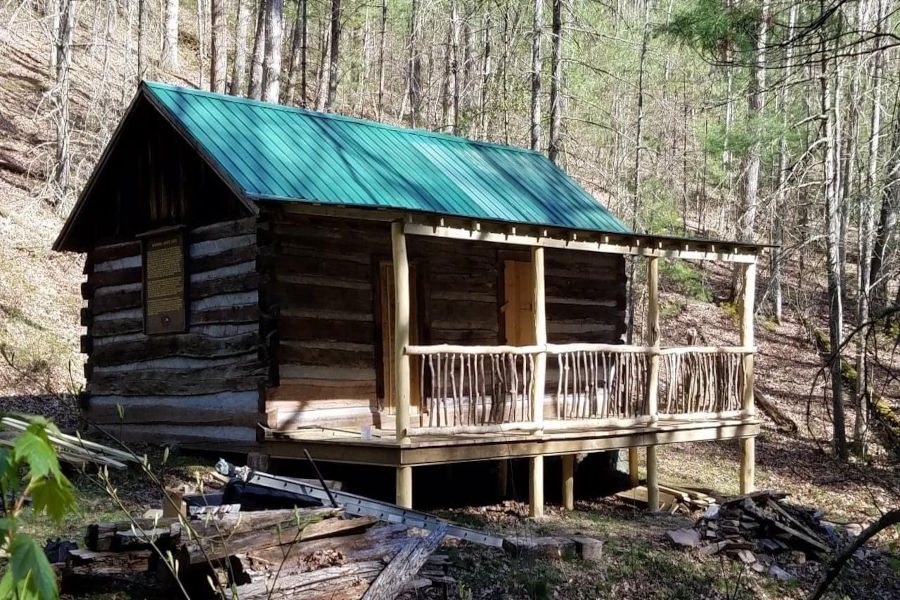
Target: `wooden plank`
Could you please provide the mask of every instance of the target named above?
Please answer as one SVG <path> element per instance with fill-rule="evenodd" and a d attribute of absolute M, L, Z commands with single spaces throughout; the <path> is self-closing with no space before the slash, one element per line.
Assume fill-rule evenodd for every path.
<path fill-rule="evenodd" d="M 283 377 L 278 386 L 267 389 L 267 403 L 272 402 L 286 401 L 307 403 L 322 400 L 361 400 L 370 401 L 376 398 L 376 388 L 375 381 L 335 381 L 292 379 Z"/>
<path fill-rule="evenodd" d="M 221 222 L 196 228 L 188 232 L 188 236 L 190 243 L 194 243 L 211 240 L 242 235 L 247 235 L 256 233 L 258 225 L 258 221 L 256 217 L 248 217 L 243 219 Z"/>
<path fill-rule="evenodd" d="M 368 344 L 366 350 L 331 348 L 321 348 L 293 342 L 282 340 L 278 348 L 279 359 L 282 364 L 293 363 L 315 366 L 342 366 L 354 368 L 364 368 L 375 369 L 375 363 L 374 346 Z"/>
<path fill-rule="evenodd" d="M 261 347 L 259 337 L 256 331 L 229 337 L 210 337 L 193 333 L 170 336 L 149 336 L 145 340 L 126 342 L 109 343 L 95 349 L 91 357 L 97 366 L 115 365 L 166 357 L 177 357 L 218 358 L 236 356 L 257 350 Z"/>
<path fill-rule="evenodd" d="M 95 247 L 90 253 L 91 259 L 95 265 L 104 262 L 134 256 L 139 256 L 141 253 L 141 245 L 139 241 L 129 241 L 126 242 Z"/>
<path fill-rule="evenodd" d="M 82 294 L 84 298 L 86 293 L 90 293 L 98 288 L 121 285 L 132 283 L 140 283 L 142 280 L 142 267 L 132 267 L 122 269 L 102 271 L 89 274 L 86 281 L 82 285 Z"/>
<path fill-rule="evenodd" d="M 89 419 L 98 423 L 116 424 L 181 425 L 192 423 L 210 426 L 241 426 L 254 428 L 259 420 L 258 405 L 258 391 L 230 392 L 192 396 L 92 396 L 87 413 Z"/>
<path fill-rule="evenodd" d="M 302 255 L 294 255 L 292 256 L 276 256 L 275 261 L 276 270 L 281 274 L 288 275 L 298 275 L 302 274 L 311 275 L 330 276 L 339 275 L 344 278 L 367 282 L 371 280 L 371 262 L 363 263 L 352 260 L 341 260 L 330 258 L 313 257 Z"/>
<path fill-rule="evenodd" d="M 264 379 L 267 372 L 267 366 L 259 363 L 248 363 L 231 366 L 221 366 L 197 369 L 160 369 L 131 372 L 95 373 L 88 385 L 88 391 L 95 395 L 192 395 L 230 391 L 255 390 Z"/>
<path fill-rule="evenodd" d="M 228 276 L 220 278 L 202 281 L 192 281 L 189 285 L 189 294 L 192 301 L 212 296 L 233 293 L 237 293 L 256 290 L 260 287 L 261 279 L 259 273 L 243 273 L 236 275 Z"/>
<path fill-rule="evenodd" d="M 437 549 L 446 534 L 447 524 L 441 524 L 430 532 L 423 538 L 412 541 L 399 552 L 376 578 L 361 600 L 393 600 L 403 589 L 408 581 L 415 576 L 431 554 Z"/>
<path fill-rule="evenodd" d="M 279 331 L 281 339 L 296 341 L 309 341 L 313 340 L 356 343 L 374 343 L 375 335 L 373 323 L 353 321 L 326 320 L 294 317 L 285 317 L 279 320 Z"/>
<path fill-rule="evenodd" d="M 290 308 L 309 309 L 323 309 L 352 312 L 363 314 L 373 314 L 373 292 L 370 286 L 363 289 L 342 288 L 331 285 L 302 285 L 287 283 L 280 279 L 281 275 L 276 274 L 276 282 L 273 286 L 273 290 L 282 300 L 282 307 L 286 310 Z"/>
<path fill-rule="evenodd" d="M 249 427 L 225 426 L 210 426 L 193 424 L 187 425 L 158 425 L 139 424 L 135 425 L 120 425 L 115 427 L 115 436 L 124 441 L 150 443 L 155 445 L 176 442 L 180 444 L 201 444 L 205 443 L 218 444 L 221 449 L 229 449 L 234 452 L 241 452 L 242 448 L 256 445 L 256 433 L 254 429 Z"/>
<path fill-rule="evenodd" d="M 90 305 L 94 315 L 136 308 L 141 308 L 142 292 L 140 288 L 135 290 L 125 290 L 102 294 L 95 294 L 91 300 Z"/>
<path fill-rule="evenodd" d="M 188 262 L 191 274 L 214 270 L 247 262 L 256 260 L 260 255 L 260 248 L 256 245 L 248 245 L 227 249 L 217 253 L 203 256 L 191 257 Z"/>

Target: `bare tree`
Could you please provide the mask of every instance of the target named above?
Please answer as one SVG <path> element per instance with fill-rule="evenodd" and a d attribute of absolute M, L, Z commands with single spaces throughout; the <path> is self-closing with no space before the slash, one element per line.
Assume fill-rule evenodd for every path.
<path fill-rule="evenodd" d="M 378 84 L 376 108 L 376 115 L 379 120 L 382 118 L 385 87 L 385 64 L 386 42 L 386 37 L 388 10 L 388 5 L 387 0 L 382 0 L 381 5 L 381 14 L 379 38 L 378 79 Z"/>
<path fill-rule="evenodd" d="M 331 24 L 328 77 L 327 95 L 324 108 L 327 112 L 333 110 L 337 92 L 339 69 L 339 55 L 342 24 L 341 0 L 332 0 L 331 5 Z"/>
<path fill-rule="evenodd" d="M 166 6 L 164 35 L 161 62 L 167 68 L 174 70 L 179 68 L 178 44 L 179 28 L 179 0 L 166 0 Z"/>
<path fill-rule="evenodd" d="M 263 69 L 263 100 L 267 102 L 278 103 L 279 95 L 283 30 L 283 0 L 266 0 L 266 18 L 265 55 Z"/>
<path fill-rule="evenodd" d="M 482 60 L 481 87 L 481 94 L 479 114 L 480 124 L 479 131 L 482 138 L 488 138 L 488 109 L 490 94 L 490 84 L 492 72 L 491 16 L 490 12 L 484 12 L 482 24 L 482 45 L 483 49 Z"/>
<path fill-rule="evenodd" d="M 415 128 L 418 123 L 421 104 L 421 59 L 418 48 L 419 22 L 419 0 L 412 0 L 410 18 L 409 41 L 409 57 L 407 77 L 407 83 L 410 105 L 410 125 Z"/>
<path fill-rule="evenodd" d="M 210 71 L 211 91 L 218 93 L 225 93 L 227 73 L 227 36 L 225 4 L 225 0 L 211 0 L 211 55 Z"/>
<path fill-rule="evenodd" d="M 249 23 L 249 13 L 248 0 L 237 0 L 237 6 L 238 10 L 236 19 L 235 32 L 235 49 L 232 70 L 232 76 L 229 89 L 229 94 L 237 96 L 243 92 L 246 73 L 246 61 L 247 55 L 246 42 Z"/>
<path fill-rule="evenodd" d="M 285 104 L 293 105 L 296 92 L 296 83 L 298 72 L 301 76 L 301 84 L 300 105 L 305 107 L 306 99 L 306 51 L 308 30 L 307 15 L 307 0 L 297 0 L 297 12 L 292 32 L 290 57 L 287 82 L 283 93 Z"/>
<path fill-rule="evenodd" d="M 263 66 L 263 61 L 265 45 L 266 21 L 266 0 L 259 0 L 257 4 L 257 16 L 253 50 L 252 54 L 248 92 L 248 97 L 259 100 L 262 96 Z"/>
<path fill-rule="evenodd" d="M 449 72 L 448 91 L 450 95 L 450 113 L 449 132 L 455 135 L 459 133 L 460 97 L 460 79 L 459 56 L 460 18 L 458 0 L 451 0 L 450 44 L 448 48 Z"/>
<path fill-rule="evenodd" d="M 552 0 L 552 39 L 550 105 L 550 123 L 548 156 L 553 162 L 557 162 L 561 144 L 561 94 L 563 80 L 562 65 L 563 7 L 563 0 Z"/>
<path fill-rule="evenodd" d="M 59 25 L 55 42 L 57 58 L 55 84 L 52 93 L 52 101 L 55 106 L 57 131 L 56 164 L 54 175 L 55 191 L 53 204 L 55 208 L 60 206 L 64 200 L 69 188 L 70 165 L 69 136 L 69 71 L 71 63 L 72 32 L 74 19 L 74 10 L 71 0 L 59 0 Z"/>
<path fill-rule="evenodd" d="M 205 71 L 207 36 L 207 30 L 209 21 L 207 13 L 207 7 L 210 0 L 197 0 L 197 21 L 198 43 L 199 86 L 202 90 L 206 88 Z"/>
<path fill-rule="evenodd" d="M 530 122 L 530 143 L 533 150 L 539 151 L 541 146 L 540 136 L 541 116 L 540 94 L 541 90 L 541 71 L 542 67 L 541 44 L 543 21 L 543 0 L 534 0 L 533 26 L 532 33 L 531 103 Z"/>

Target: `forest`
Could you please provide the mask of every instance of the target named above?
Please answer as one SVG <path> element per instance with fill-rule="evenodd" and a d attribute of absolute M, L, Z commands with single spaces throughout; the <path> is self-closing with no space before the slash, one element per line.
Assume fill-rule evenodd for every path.
<path fill-rule="evenodd" d="M 77 327 L 81 270 L 75 258 L 47 260 L 48 248 L 144 79 L 535 150 L 546 155 L 637 233 L 770 244 L 759 265 L 755 317 L 764 367 L 757 376 L 775 381 L 766 391 L 773 427 L 771 452 L 804 446 L 803 467 L 828 471 L 805 479 L 800 496 L 817 498 L 815 481 L 839 478 L 854 497 L 837 501 L 847 513 L 864 512 L 895 551 L 900 517 L 900 379 L 900 235 L 900 3 L 888 0 L 55 0 L 0 0 L 0 234 L 0 384 L 0 392 L 29 401 L 10 404 L 9 410 L 35 412 L 36 396 L 73 396 L 80 386 Z M 700 316 L 714 309 L 718 323 L 735 321 L 742 282 L 738 270 L 664 263 L 663 337 L 683 343 Z M 645 317 L 634 309 L 645 292 L 645 274 L 629 261 L 629 337 L 642 335 Z M 22 293 L 39 298 L 30 309 L 17 306 Z M 793 431 L 779 430 L 779 417 L 793 424 Z M 849 597 L 866 597 L 847 583 Z M 757 588 L 745 597 L 766 596 Z"/>

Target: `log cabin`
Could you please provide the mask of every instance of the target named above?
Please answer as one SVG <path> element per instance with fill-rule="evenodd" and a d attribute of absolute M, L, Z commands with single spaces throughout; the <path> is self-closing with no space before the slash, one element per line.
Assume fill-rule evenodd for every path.
<path fill-rule="evenodd" d="M 753 402 L 753 300 L 758 244 L 637 235 L 540 152 L 143 81 L 55 242 L 55 250 L 86 253 L 81 351 L 87 355 L 83 407 L 88 420 L 114 428 L 121 438 L 211 449 L 259 451 L 276 458 L 296 458 L 305 447 L 319 460 L 396 468 L 396 502 L 412 506 L 412 468 L 423 465 L 528 458 L 532 515 L 543 514 L 544 456 L 562 456 L 563 504 L 571 506 L 575 454 L 628 449 L 632 479 L 637 479 L 638 448 L 645 449 L 650 509 L 658 507 L 657 445 L 700 440 L 741 440 L 741 489 L 753 489 L 754 439 L 760 429 Z M 743 277 L 739 347 L 667 347 L 660 342 L 658 288 L 660 260 L 722 260 L 739 265 Z M 647 263 L 646 336 L 639 344 L 626 344 L 626 257 Z"/>

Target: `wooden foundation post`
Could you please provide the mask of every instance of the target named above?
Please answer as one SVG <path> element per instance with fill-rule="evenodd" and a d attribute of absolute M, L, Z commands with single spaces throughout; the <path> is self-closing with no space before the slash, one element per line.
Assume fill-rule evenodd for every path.
<path fill-rule="evenodd" d="M 639 483 L 639 462 L 638 447 L 629 447 L 628 450 L 629 476 L 629 481 L 632 488 L 637 487 Z"/>
<path fill-rule="evenodd" d="M 562 498 L 563 508 L 570 511 L 574 509 L 574 477 L 575 455 L 571 454 L 562 455 Z"/>
<path fill-rule="evenodd" d="M 741 291 L 742 296 L 740 300 L 741 311 L 741 345 L 749 348 L 754 346 L 754 312 L 756 269 L 755 263 L 749 263 L 742 266 L 743 285 Z M 741 439 L 740 491 L 742 494 L 751 492 L 755 490 L 755 437 Z M 745 353 L 742 364 L 743 371 L 742 408 L 745 420 L 755 418 L 754 382 L 754 353 Z"/>
<path fill-rule="evenodd" d="M 533 294 L 534 330 L 534 343 L 539 346 L 546 346 L 547 341 L 546 322 L 544 259 L 544 249 L 540 247 L 532 247 L 531 259 L 534 283 Z M 541 351 L 535 355 L 531 403 L 531 419 L 537 425 L 539 433 L 543 420 L 546 365 L 546 351 Z M 543 455 L 530 458 L 530 516 L 534 518 L 542 518 L 544 513 L 544 483 L 543 468 L 544 464 Z"/>
<path fill-rule="evenodd" d="M 544 517 L 544 456 L 536 456 L 530 458 L 530 478 L 529 499 L 530 517 L 539 519 Z"/>
<path fill-rule="evenodd" d="M 413 508 L 412 489 L 412 466 L 399 466 L 396 470 L 396 504 L 402 508 Z"/>
<path fill-rule="evenodd" d="M 392 222 L 392 245 L 395 297 L 394 363 L 395 367 L 395 380 L 393 388 L 395 391 L 394 404 L 396 420 L 396 440 L 402 444 L 409 443 L 408 431 L 409 421 L 411 377 L 410 358 L 405 352 L 410 340 L 410 303 L 409 268 L 405 237 L 402 222 Z M 400 477 L 398 469 L 398 499 Z"/>
<path fill-rule="evenodd" d="M 659 259 L 651 256 L 648 260 L 648 309 L 645 336 L 647 345 L 654 348 L 649 358 L 648 391 L 647 405 L 651 423 L 656 423 L 658 418 L 659 355 L 660 341 L 659 312 L 659 294 L 658 290 L 659 278 Z M 648 508 L 651 512 L 659 510 L 659 495 L 656 446 L 647 446 L 647 457 L 646 464 L 647 474 Z"/>

